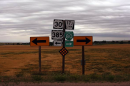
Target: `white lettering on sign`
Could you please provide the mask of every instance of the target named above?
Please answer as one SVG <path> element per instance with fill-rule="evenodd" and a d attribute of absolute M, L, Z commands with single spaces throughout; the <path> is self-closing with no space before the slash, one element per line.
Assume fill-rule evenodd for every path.
<path fill-rule="evenodd" d="M 71 45 L 71 43 L 66 43 L 66 45 Z"/>

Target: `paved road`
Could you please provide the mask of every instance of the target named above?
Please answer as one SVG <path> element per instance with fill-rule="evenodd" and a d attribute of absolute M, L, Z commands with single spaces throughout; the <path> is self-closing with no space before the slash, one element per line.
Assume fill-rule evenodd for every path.
<path fill-rule="evenodd" d="M 46 83 L 21 83 L 17 85 L 18 84 L 11 84 L 11 83 L 7 86 L 130 86 L 130 82 L 126 82 L 116 83 L 55 83 L 57 82 L 53 83 L 48 83 L 44 82 Z M 0 86 L 5 86 L 7 85 L 0 84 Z"/>

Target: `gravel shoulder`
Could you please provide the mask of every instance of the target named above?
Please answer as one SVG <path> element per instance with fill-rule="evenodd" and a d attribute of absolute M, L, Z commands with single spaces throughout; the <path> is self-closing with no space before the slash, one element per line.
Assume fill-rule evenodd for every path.
<path fill-rule="evenodd" d="M 56 83 L 58 82 L 51 83 L 47 82 L 39 83 L 24 83 L 22 82 L 18 84 L 9 83 L 8 86 L 130 86 L 130 82 L 122 82 L 112 83 L 108 82 L 104 83 L 67 83 L 69 82 L 63 83 Z M 6 84 L 0 84 L 0 86 L 6 86 Z"/>

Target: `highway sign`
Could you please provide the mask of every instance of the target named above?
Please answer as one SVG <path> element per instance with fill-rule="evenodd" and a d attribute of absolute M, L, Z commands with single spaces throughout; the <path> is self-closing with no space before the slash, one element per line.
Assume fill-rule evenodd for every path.
<path fill-rule="evenodd" d="M 52 30 L 51 34 L 51 38 L 54 39 L 62 39 L 63 37 L 63 30 Z"/>
<path fill-rule="evenodd" d="M 65 20 L 65 29 L 68 30 L 74 30 L 74 26 L 75 22 L 74 20 Z"/>
<path fill-rule="evenodd" d="M 65 56 L 68 52 L 69 51 L 65 48 L 63 48 L 59 51 L 62 56 Z"/>
<path fill-rule="evenodd" d="M 74 36 L 74 45 L 92 45 L 93 43 L 93 37 L 91 36 Z"/>
<path fill-rule="evenodd" d="M 66 31 L 65 33 L 65 37 L 68 41 L 69 40 L 73 39 L 74 33 L 73 35 L 73 31 Z"/>
<path fill-rule="evenodd" d="M 73 47 L 73 41 L 65 41 L 65 47 Z"/>
<path fill-rule="evenodd" d="M 30 46 L 49 46 L 49 37 L 30 37 Z"/>
<path fill-rule="evenodd" d="M 63 29 L 63 20 L 55 19 L 54 18 L 53 24 L 53 28 L 56 29 Z"/>
<path fill-rule="evenodd" d="M 53 44 L 54 42 L 54 46 L 62 46 L 62 41 L 60 41 L 54 40 Z"/>

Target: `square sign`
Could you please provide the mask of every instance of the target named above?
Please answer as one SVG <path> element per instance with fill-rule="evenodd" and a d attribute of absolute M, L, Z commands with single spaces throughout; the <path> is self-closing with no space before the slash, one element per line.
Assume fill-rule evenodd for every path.
<path fill-rule="evenodd" d="M 73 41 L 65 41 L 65 47 L 73 47 Z"/>
<path fill-rule="evenodd" d="M 51 38 L 54 39 L 62 39 L 63 37 L 63 30 L 52 30 L 51 34 Z"/>
<path fill-rule="evenodd" d="M 53 24 L 53 28 L 56 29 L 63 29 L 63 20 L 55 19 L 54 18 Z"/>
<path fill-rule="evenodd" d="M 73 31 L 66 31 L 65 34 L 65 38 L 70 41 L 71 40 L 73 39 L 74 35 Z"/>
<path fill-rule="evenodd" d="M 68 30 L 74 30 L 74 26 L 75 22 L 74 20 L 65 20 L 65 29 Z"/>

